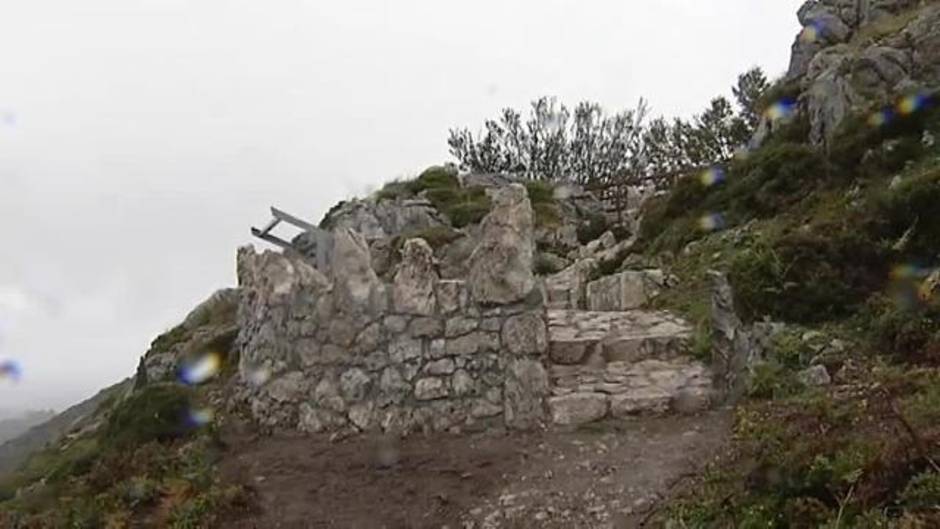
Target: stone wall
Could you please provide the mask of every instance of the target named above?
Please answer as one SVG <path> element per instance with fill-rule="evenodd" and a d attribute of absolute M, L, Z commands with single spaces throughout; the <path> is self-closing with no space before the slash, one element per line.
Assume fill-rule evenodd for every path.
<path fill-rule="evenodd" d="M 368 243 L 360 233 L 344 226 L 333 231 L 334 251 L 328 277 L 302 256 L 241 248 L 237 257 L 242 298 L 239 310 L 239 390 L 254 419 L 263 425 L 314 432 L 382 431 L 399 434 L 502 424 L 511 428 L 531 428 L 545 420 L 549 381 L 544 363 L 548 346 L 546 312 L 532 273 L 533 225 L 531 205 L 522 186 L 512 185 L 493 192 L 494 210 L 482 221 L 480 241 L 468 261 L 468 280 L 440 279 L 431 248 L 423 239 L 409 239 L 402 248 L 402 260 L 390 281 L 382 281 L 373 270 Z"/>

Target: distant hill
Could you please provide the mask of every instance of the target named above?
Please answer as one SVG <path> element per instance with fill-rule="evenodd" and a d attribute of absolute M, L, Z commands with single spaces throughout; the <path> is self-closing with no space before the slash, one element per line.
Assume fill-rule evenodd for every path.
<path fill-rule="evenodd" d="M 92 415 L 98 407 L 112 396 L 117 394 L 130 386 L 131 378 L 100 391 L 94 396 L 68 409 L 57 415 L 46 417 L 47 420 L 35 424 L 11 438 L 4 436 L 6 426 L 9 421 L 0 421 L 0 440 L 4 441 L 0 448 L 0 479 L 14 471 L 28 458 L 30 454 L 58 440 L 63 436 L 73 430 L 84 426 L 82 421 Z"/>
<path fill-rule="evenodd" d="M 0 420 L 0 443 L 2 443 L 19 436 L 34 426 L 38 425 L 47 421 L 54 417 L 57 414 L 51 410 L 44 410 L 42 411 L 30 411 L 11 416 Z"/>

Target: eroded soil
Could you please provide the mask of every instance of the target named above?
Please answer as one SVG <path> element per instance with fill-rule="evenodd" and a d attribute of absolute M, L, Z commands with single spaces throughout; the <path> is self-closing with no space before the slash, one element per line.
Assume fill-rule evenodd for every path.
<path fill-rule="evenodd" d="M 701 415 L 603 423 L 569 432 L 507 433 L 418 436 L 395 442 L 382 438 L 357 438 L 332 443 L 327 437 L 257 436 L 247 432 L 227 434 L 229 453 L 222 472 L 227 481 L 245 484 L 255 493 L 257 512 L 223 520 L 221 527 L 240 529 L 373 528 L 381 529 L 418 528 L 642 528 L 645 521 L 684 479 L 695 475 L 720 452 L 729 435 L 730 413 L 719 411 Z"/>

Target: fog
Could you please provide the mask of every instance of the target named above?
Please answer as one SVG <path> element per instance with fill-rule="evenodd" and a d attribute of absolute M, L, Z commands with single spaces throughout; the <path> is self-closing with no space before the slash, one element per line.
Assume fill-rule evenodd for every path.
<path fill-rule="evenodd" d="M 521 107 L 540 95 L 554 95 L 571 104 L 587 98 L 615 111 L 647 98 L 655 114 L 687 116 L 703 108 L 713 96 L 728 92 L 737 74 L 757 64 L 774 77 L 785 70 L 792 40 L 798 29 L 796 0 L 536 0 L 459 2 L 422 0 L 403 2 L 371 0 L 262 2 L 241 0 L 33 0 L 6 4 L 0 23 L 0 223 L 4 239 L 0 259 L 0 359 L 15 359 L 23 368 L 20 382 L 0 378 L 0 408 L 65 407 L 131 374 L 153 337 L 180 321 L 191 307 L 219 287 L 233 285 L 235 247 L 252 242 L 248 226 L 264 223 L 271 204 L 316 222 L 334 202 L 375 189 L 384 181 L 448 160 L 446 137 L 451 126 L 475 128 L 505 106 Z"/>

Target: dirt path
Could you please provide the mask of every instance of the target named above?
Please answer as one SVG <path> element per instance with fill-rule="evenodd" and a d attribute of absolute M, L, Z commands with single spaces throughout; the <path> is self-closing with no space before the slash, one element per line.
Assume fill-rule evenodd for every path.
<path fill-rule="evenodd" d="M 702 415 L 599 424 L 573 432 L 545 432 L 533 434 L 480 434 L 457 436 L 414 437 L 394 444 L 382 439 L 356 439 L 335 443 L 320 437 L 256 437 L 245 434 L 228 436 L 232 455 L 223 466 L 225 479 L 249 484 L 258 496 L 259 512 L 253 516 L 224 522 L 223 527 L 236 529 L 377 528 L 491 529 L 502 528 L 638 528 L 647 514 L 682 479 L 699 471 L 727 440 L 731 416 L 725 411 Z"/>

